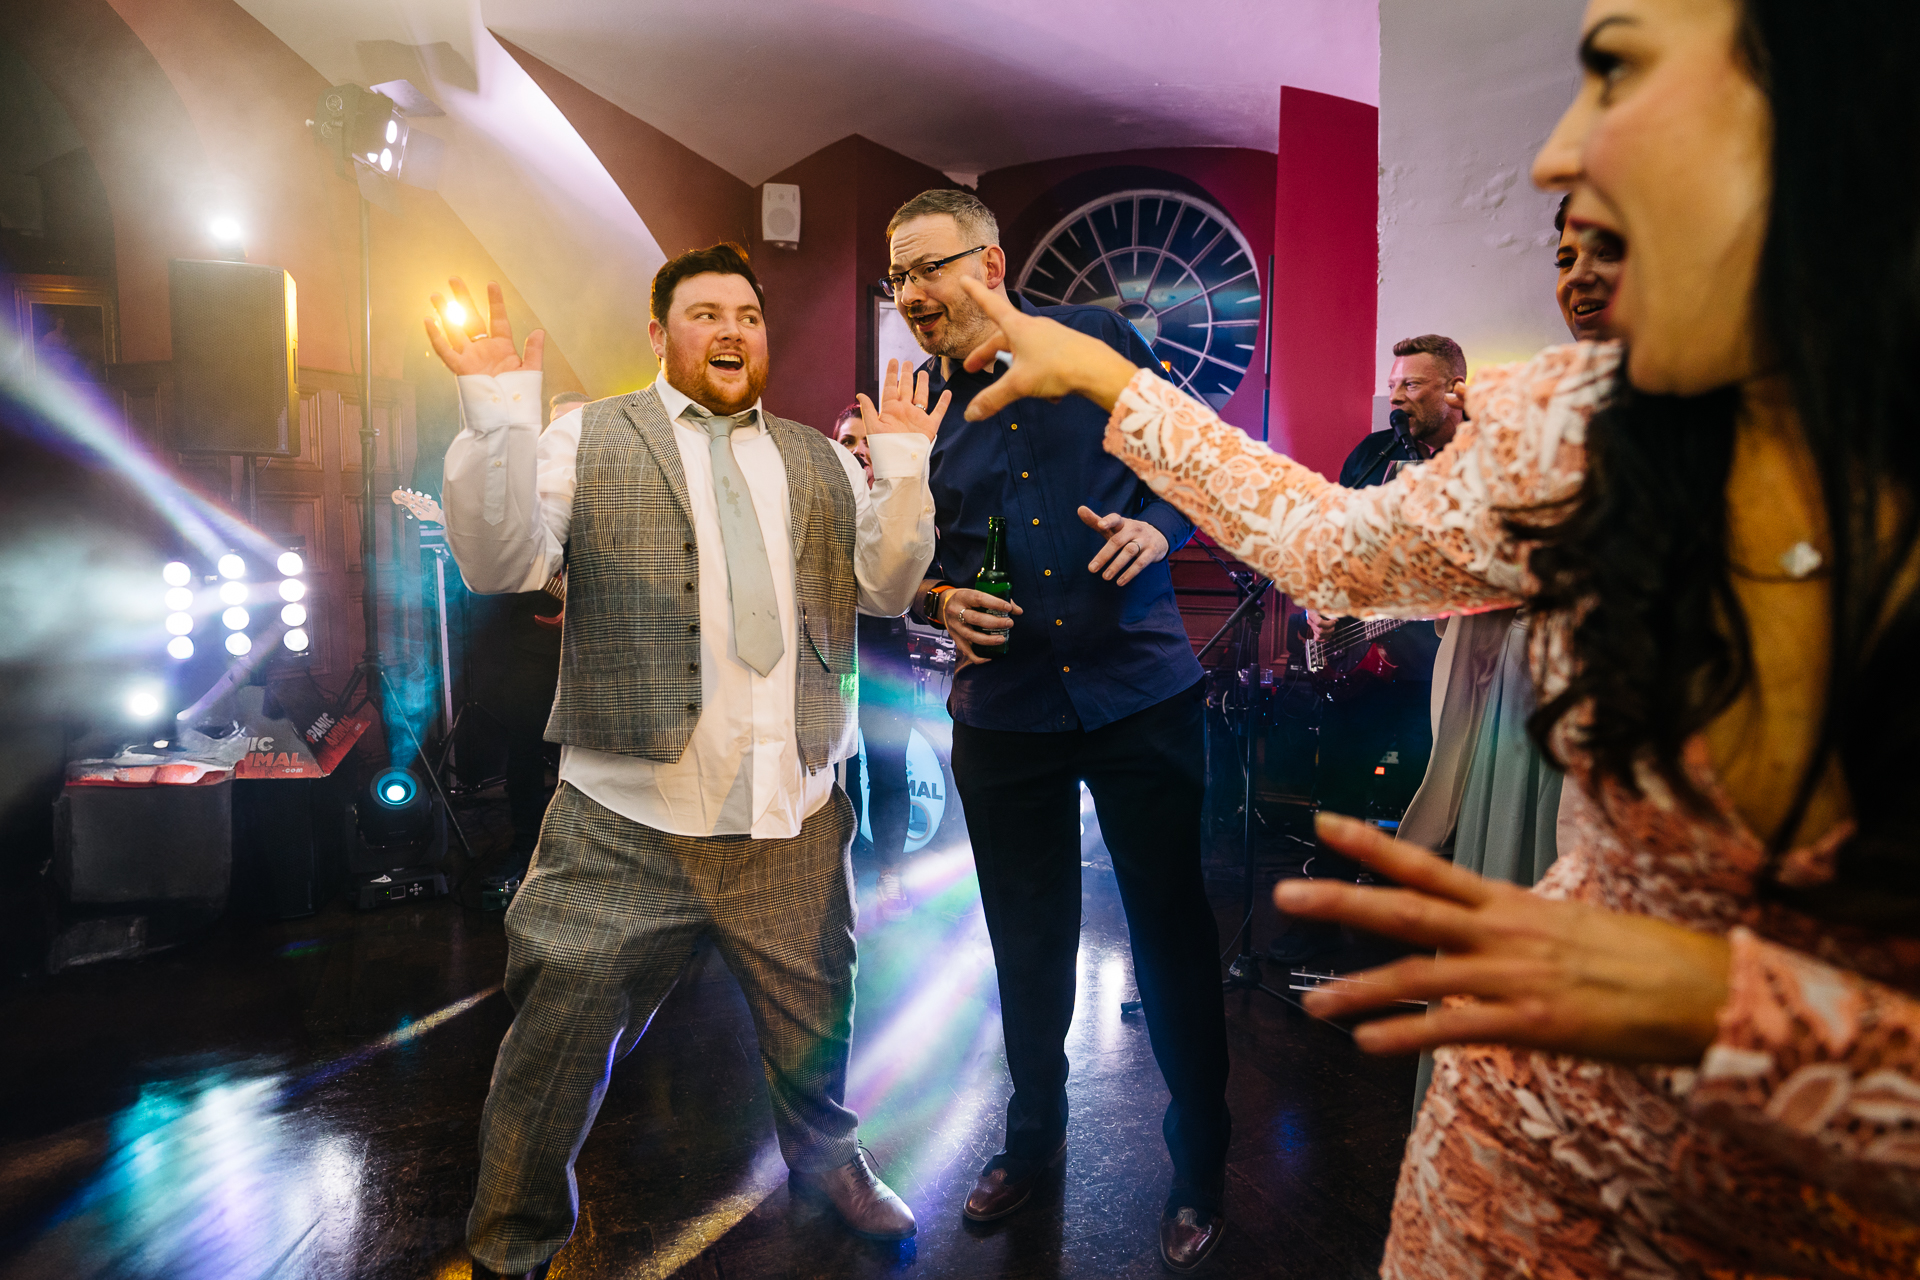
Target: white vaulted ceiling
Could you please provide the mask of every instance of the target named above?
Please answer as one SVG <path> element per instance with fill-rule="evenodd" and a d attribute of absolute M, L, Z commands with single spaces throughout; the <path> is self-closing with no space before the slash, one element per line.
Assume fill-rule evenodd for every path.
<path fill-rule="evenodd" d="M 1136 147 L 1224 145 L 1274 150 L 1282 83 L 1373 103 L 1378 101 L 1378 10 L 1369 0 L 808 0 L 483 0 L 487 26 L 752 184 L 853 132 L 940 169 L 968 173 L 1060 156 Z"/>

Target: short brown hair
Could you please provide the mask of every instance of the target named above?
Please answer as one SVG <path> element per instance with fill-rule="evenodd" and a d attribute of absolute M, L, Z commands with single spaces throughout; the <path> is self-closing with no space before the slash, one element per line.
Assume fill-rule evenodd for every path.
<path fill-rule="evenodd" d="M 765 309 L 765 293 L 750 265 L 746 250 L 737 243 L 724 241 L 707 248 L 686 251 L 670 259 L 656 272 L 651 285 L 650 312 L 653 319 L 664 324 L 677 286 L 685 279 L 702 274 L 738 275 L 746 279 L 753 289 L 761 308 Z"/>
<path fill-rule="evenodd" d="M 1392 351 L 1394 356 L 1403 357 L 1419 354 L 1426 354 L 1434 357 L 1446 368 L 1450 379 L 1465 379 L 1467 375 L 1467 363 L 1462 349 L 1457 342 L 1446 336 L 1435 334 L 1426 334 L 1402 340 L 1394 344 Z"/>
<path fill-rule="evenodd" d="M 990 209 L 973 193 L 957 189 L 932 189 L 915 196 L 897 209 L 886 226 L 885 235 L 889 240 L 901 225 L 924 216 L 943 215 L 951 217 L 964 238 L 990 245 L 1000 244 L 997 219 Z"/>

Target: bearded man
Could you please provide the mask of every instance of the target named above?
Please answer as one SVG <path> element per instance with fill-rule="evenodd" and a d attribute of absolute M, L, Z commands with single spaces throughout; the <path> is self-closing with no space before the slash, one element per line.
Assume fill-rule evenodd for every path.
<path fill-rule="evenodd" d="M 831 766 L 854 750 L 855 612 L 897 616 L 912 599 L 933 550 L 926 459 L 940 417 L 897 397 L 869 420 L 872 490 L 853 456 L 821 433 L 762 410 L 769 355 L 763 292 L 740 248 L 725 244 L 676 256 L 653 279 L 649 336 L 662 371 L 650 388 L 572 410 L 540 433 L 540 332 L 517 354 L 497 285 L 483 334 L 451 324 L 438 294 L 428 338 L 459 381 L 465 427 L 447 453 L 444 502 L 449 543 L 470 587 L 483 593 L 532 590 L 566 563 L 569 594 L 559 685 L 545 736 L 562 744 L 559 789 L 547 811 L 530 871 L 507 914 L 507 990 L 516 1017 L 499 1051 L 481 1124 L 481 1173 L 466 1235 L 475 1277 L 543 1274 L 576 1222 L 573 1163 L 603 1097 L 610 1069 L 638 1040 L 704 934 L 741 984 L 754 1020 L 781 1148 L 796 1192 L 826 1200 L 857 1234 L 891 1240 L 914 1234 L 914 1215 L 876 1175 L 844 1102 L 854 989 L 854 917 L 848 849 L 855 824 Z M 453 282 L 468 317 L 477 311 Z"/>
<path fill-rule="evenodd" d="M 1012 1094 L 1003 1149 L 984 1168 L 965 1204 L 965 1217 L 983 1223 L 1015 1213 L 1065 1155 L 1068 1117 L 1066 1035 L 1072 1019 L 1081 910 L 1080 784 L 1091 792 L 1123 902 L 1151 1045 L 1172 1096 L 1162 1123 L 1174 1170 L 1158 1229 L 1162 1262 L 1182 1273 L 1202 1264 L 1223 1231 L 1228 1061 L 1216 928 L 1200 873 L 1203 788 L 1203 680 L 1178 610 L 1165 557 L 1191 536 L 1193 525 L 1102 448 L 1107 415 L 1077 396 L 1054 404 L 1026 398 L 977 423 L 964 421 L 964 408 L 998 373 L 967 374 L 961 361 L 995 327 L 959 284 L 968 277 L 1005 296 L 1006 259 L 992 212 L 968 192 L 937 189 L 907 202 L 891 218 L 888 290 L 931 360 L 923 367 L 933 387 L 952 396 L 953 422 L 931 452 L 939 544 L 918 612 L 953 635 L 960 658 L 949 705 L 954 721 L 952 767 L 966 815 L 996 964 Z M 1031 307 L 1021 306 L 1098 337 L 1144 368 L 1163 368 L 1139 333 L 1116 312 L 1095 306 Z M 1014 604 L 972 589 L 993 516 L 1005 518 Z"/>

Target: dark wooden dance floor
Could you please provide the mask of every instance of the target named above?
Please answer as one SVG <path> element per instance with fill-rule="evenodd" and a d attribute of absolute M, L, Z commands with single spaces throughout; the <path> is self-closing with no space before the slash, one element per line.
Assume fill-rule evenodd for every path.
<path fill-rule="evenodd" d="M 233 925 L 167 954 L 10 985 L 0 999 L 0 1277 L 337 1278 L 397 1280 L 468 1275 L 460 1238 L 476 1165 L 474 1134 L 495 1048 L 510 1018 L 498 986 L 505 952 L 500 918 L 446 902 L 361 915 L 338 906 L 314 918 L 277 925 Z M 959 1209 L 978 1168 L 997 1148 L 1006 1091 L 993 973 L 963 832 L 917 856 L 907 880 L 917 903 L 910 920 L 883 924 L 864 908 L 851 1099 L 881 1170 L 919 1215 L 919 1238 L 905 1251 L 859 1242 L 789 1199 L 747 1012 L 725 968 L 704 953 L 683 978 L 640 1048 L 619 1066 L 578 1166 L 582 1219 L 554 1277 L 1125 1277 L 1159 1275 L 1154 1229 L 1170 1171 L 1158 1129 L 1165 1097 L 1141 1022 L 1119 1008 L 1134 992 L 1119 900 L 1096 839 L 1089 838 L 1079 1013 L 1071 1036 L 1073 1125 L 1065 1173 L 1032 1207 L 992 1230 L 964 1226 Z M 1205 1275 L 1347 1279 L 1375 1271 L 1409 1116 L 1412 1062 L 1364 1059 L 1346 1035 L 1258 994 L 1229 998 L 1234 1116 L 1227 1236 Z M 1239 923 L 1237 876 L 1229 863 L 1211 869 L 1224 939 Z M 468 820 L 500 836 L 499 808 L 471 811 Z"/>

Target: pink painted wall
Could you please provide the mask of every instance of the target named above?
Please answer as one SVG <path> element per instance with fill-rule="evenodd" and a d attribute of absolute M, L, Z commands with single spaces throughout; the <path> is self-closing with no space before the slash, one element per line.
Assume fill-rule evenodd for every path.
<path fill-rule="evenodd" d="M 1350 450 L 1370 431 L 1378 281 L 1378 108 L 1339 97 L 1288 87 L 1282 89 L 1274 230 L 1273 446 L 1332 478 Z"/>

